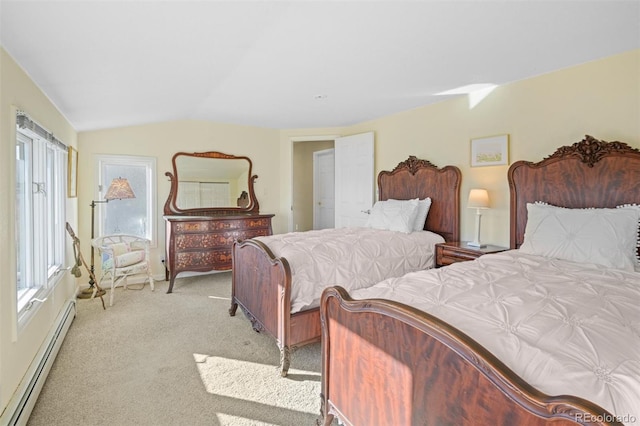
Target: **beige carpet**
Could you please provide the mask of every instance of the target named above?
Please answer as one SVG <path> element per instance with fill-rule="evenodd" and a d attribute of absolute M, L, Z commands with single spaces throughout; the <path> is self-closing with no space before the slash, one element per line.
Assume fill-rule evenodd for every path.
<path fill-rule="evenodd" d="M 230 272 L 177 279 L 172 294 L 166 294 L 168 282 L 157 282 L 153 293 L 148 286 L 132 285 L 129 290 L 116 289 L 114 305 L 103 311 L 99 300 L 78 300 L 78 311 L 29 421 L 28 426 L 81 425 L 280 425 L 288 426 L 313 425 L 320 416 L 320 344 L 307 345 L 294 353 L 288 378 L 281 378 L 278 371 L 279 353 L 274 338 L 254 332 L 241 310 L 234 318 L 228 315 L 230 288 Z"/>

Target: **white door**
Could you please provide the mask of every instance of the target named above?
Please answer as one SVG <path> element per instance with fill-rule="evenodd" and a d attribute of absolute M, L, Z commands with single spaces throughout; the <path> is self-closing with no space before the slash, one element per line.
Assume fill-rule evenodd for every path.
<path fill-rule="evenodd" d="M 335 160 L 334 149 L 320 150 L 313 153 L 313 202 L 314 206 L 313 217 L 313 229 L 320 229 L 333 228 L 335 224 Z"/>
<path fill-rule="evenodd" d="M 364 226 L 368 218 L 367 211 L 372 207 L 374 200 L 374 132 L 359 134 L 335 139 L 335 228 Z"/>

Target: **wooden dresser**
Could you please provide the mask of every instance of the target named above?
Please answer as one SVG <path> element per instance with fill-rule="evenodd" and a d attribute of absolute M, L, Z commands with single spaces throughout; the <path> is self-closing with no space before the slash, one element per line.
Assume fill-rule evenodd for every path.
<path fill-rule="evenodd" d="M 233 242 L 237 239 L 246 239 L 254 237 L 272 235 L 272 229 L 271 220 L 274 214 L 244 214 L 240 213 L 235 215 L 207 216 L 165 216 L 166 226 L 166 279 L 170 282 L 167 294 L 172 292 L 175 278 L 181 272 L 189 271 L 196 272 L 205 272 L 215 270 L 229 270 L 232 266 L 231 252 Z"/>
<path fill-rule="evenodd" d="M 253 174 L 251 161 L 248 157 L 232 155 L 214 151 L 206 152 L 177 152 L 172 159 L 173 171 L 164 173 L 170 178 L 171 186 L 164 208 L 164 217 L 166 224 L 166 237 L 165 279 L 170 282 L 167 293 L 172 293 L 176 276 L 182 272 L 203 272 L 232 269 L 232 247 L 235 240 L 272 235 L 272 214 L 260 214 L 258 201 L 254 189 L 254 183 L 258 176 Z"/>

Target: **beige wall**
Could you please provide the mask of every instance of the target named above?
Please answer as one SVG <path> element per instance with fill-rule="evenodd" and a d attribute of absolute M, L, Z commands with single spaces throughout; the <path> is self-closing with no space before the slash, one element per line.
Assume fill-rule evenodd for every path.
<path fill-rule="evenodd" d="M 466 204 L 469 189 L 475 187 L 489 189 L 492 208 L 483 213 L 482 238 L 484 242 L 508 246 L 509 242 L 509 193 L 506 175 L 508 166 L 470 168 L 470 138 L 502 134 L 510 134 L 510 162 L 521 160 L 538 161 L 550 154 L 558 147 L 580 141 L 587 134 L 603 140 L 620 140 L 640 149 L 640 49 L 499 87 L 471 110 L 466 97 L 460 97 L 341 129 L 331 129 L 327 132 L 346 135 L 375 131 L 375 171 L 390 170 L 410 155 L 430 160 L 438 166 L 455 165 L 462 170 L 461 237 L 472 240 L 475 225 L 474 212 L 467 209 Z M 320 134 L 322 130 L 314 129 L 307 132 L 300 130 L 284 130 L 281 137 L 282 181 L 289 175 L 287 154 L 291 137 Z M 287 205 L 287 200 L 283 199 L 280 204 Z M 291 197 L 283 191 L 283 197 Z"/>
<path fill-rule="evenodd" d="M 4 410 L 50 330 L 57 316 L 67 300 L 74 297 L 76 288 L 75 278 L 70 274 L 65 274 L 48 296 L 46 302 L 38 306 L 37 313 L 23 330 L 16 336 L 16 273 L 15 216 L 15 109 L 23 110 L 42 126 L 54 134 L 58 139 L 71 146 L 77 146 L 77 134 L 65 118 L 8 54 L 4 49 L 0 47 L 0 144 L 2 151 L 0 155 L 0 168 L 2 175 L 0 190 L 0 243 L 0 268 L 3 272 L 3 278 L 0 282 L 0 413 Z M 77 198 L 68 198 L 66 207 L 67 213 L 67 220 L 72 226 L 77 227 Z M 71 240 L 67 239 L 67 252 L 68 266 L 72 265 L 73 254 Z"/>

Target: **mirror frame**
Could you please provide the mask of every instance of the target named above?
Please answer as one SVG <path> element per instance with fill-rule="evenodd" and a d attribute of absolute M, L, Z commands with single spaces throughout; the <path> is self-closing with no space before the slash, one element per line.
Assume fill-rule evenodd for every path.
<path fill-rule="evenodd" d="M 173 156 L 172 161 L 173 172 L 166 172 L 165 175 L 169 177 L 171 185 L 169 194 L 164 206 L 164 215 L 203 216 L 209 216 L 249 214 L 258 214 L 259 210 L 259 204 L 254 192 L 254 182 L 258 175 L 252 175 L 252 162 L 247 156 L 236 156 L 213 151 L 207 152 L 178 152 Z M 217 159 L 236 159 L 247 160 L 249 167 L 248 178 L 248 183 L 249 203 L 247 207 L 208 207 L 202 208 L 180 209 L 176 204 L 178 188 L 178 173 L 176 165 L 176 159 L 181 156 Z"/>

